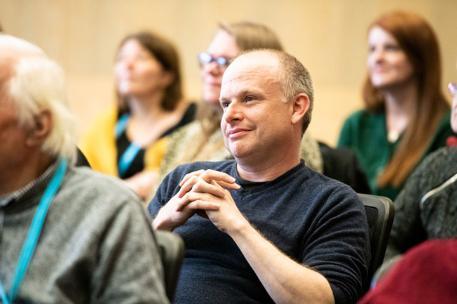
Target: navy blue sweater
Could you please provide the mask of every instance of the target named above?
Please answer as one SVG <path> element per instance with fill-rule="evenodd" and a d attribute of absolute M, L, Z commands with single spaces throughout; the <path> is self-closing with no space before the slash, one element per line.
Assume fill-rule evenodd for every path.
<path fill-rule="evenodd" d="M 211 169 L 227 173 L 235 178 L 241 186 L 240 190 L 230 191 L 238 207 L 243 214 L 256 229 L 282 251 L 294 260 L 315 270 L 325 276 L 330 283 L 336 303 L 355 303 L 361 293 L 367 274 L 369 255 L 368 227 L 363 206 L 354 192 L 347 186 L 313 171 L 302 163 L 271 182 L 257 183 L 242 180 L 238 174 L 234 160 L 218 162 L 202 162 L 180 166 L 165 178 L 149 206 L 149 211 L 153 217 L 179 190 L 178 182 L 188 173 L 200 169 Z M 269 303 L 273 302 L 254 272 L 230 236 L 220 231 L 207 219 L 195 214 L 182 226 L 174 230 L 184 238 L 186 249 L 186 254 L 178 284 L 175 303 Z"/>

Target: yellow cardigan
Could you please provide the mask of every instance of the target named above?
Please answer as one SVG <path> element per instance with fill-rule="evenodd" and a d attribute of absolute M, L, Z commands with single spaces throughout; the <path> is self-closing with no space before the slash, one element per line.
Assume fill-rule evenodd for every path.
<path fill-rule="evenodd" d="M 91 128 L 83 138 L 80 144 L 80 148 L 94 170 L 113 176 L 118 176 L 117 157 L 116 147 L 115 128 L 117 121 L 117 109 L 113 107 L 99 117 Z M 164 137 L 153 143 L 146 149 L 144 162 L 145 164 L 145 170 L 158 170 L 166 150 L 169 138 Z"/>

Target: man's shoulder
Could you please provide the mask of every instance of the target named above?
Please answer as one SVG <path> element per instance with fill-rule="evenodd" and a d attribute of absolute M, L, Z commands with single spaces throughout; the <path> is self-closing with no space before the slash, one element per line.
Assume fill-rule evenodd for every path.
<path fill-rule="evenodd" d="M 127 187 L 122 181 L 114 177 L 102 174 L 86 167 L 71 167 L 65 185 L 66 191 L 73 192 L 79 196 L 87 196 L 90 202 L 97 204 L 100 202 L 109 201 L 113 206 L 127 201 L 139 201 L 139 199 L 132 190 Z"/>
<path fill-rule="evenodd" d="M 290 186 L 297 194 L 301 192 L 304 195 L 323 199 L 324 197 L 326 201 L 331 201 L 331 199 L 337 197 L 341 198 L 348 197 L 357 199 L 357 194 L 350 186 L 335 179 L 322 174 L 311 169 L 305 166 L 299 173 L 299 177 L 294 177 L 295 185 L 291 184 Z M 339 199 L 335 199 L 336 202 Z"/>
<path fill-rule="evenodd" d="M 326 210 L 344 208 L 364 210 L 363 205 L 357 193 L 348 185 L 340 181 L 318 173 L 313 173 L 315 174 L 309 179 L 310 181 L 307 189 L 312 188 L 312 196 L 317 199 L 313 200 Z"/>
<path fill-rule="evenodd" d="M 119 221 L 127 225 L 131 225 L 139 227 L 148 223 L 148 219 L 143 207 L 137 195 L 131 190 L 121 181 L 113 177 L 107 176 L 84 167 L 70 167 L 66 175 L 63 183 L 59 191 L 52 209 L 52 214 L 64 217 L 63 223 L 82 223 L 86 231 L 99 232 L 105 229 L 114 221 Z"/>

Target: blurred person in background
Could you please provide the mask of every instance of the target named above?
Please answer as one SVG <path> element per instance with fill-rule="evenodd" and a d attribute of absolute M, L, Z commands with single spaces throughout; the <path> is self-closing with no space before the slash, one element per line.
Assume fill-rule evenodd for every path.
<path fill-rule="evenodd" d="M 457 266 L 456 262 L 457 256 L 457 238 L 436 240 L 435 239 L 426 241 L 412 248 L 405 254 L 379 282 L 376 286 L 365 295 L 358 303 L 365 304 L 402 303 L 429 304 L 452 304 L 456 303 L 457 295 Z"/>
<path fill-rule="evenodd" d="M 353 149 L 369 181 L 372 193 L 395 199 L 408 177 L 425 156 L 437 149 L 446 145 L 446 140 L 452 133 L 449 122 L 449 105 L 441 90 L 441 60 L 437 38 L 431 26 L 421 17 L 411 12 L 394 11 L 381 16 L 370 25 L 368 35 L 368 43 L 367 76 L 363 90 L 365 109 L 355 112 L 345 121 L 339 137 L 338 146 Z"/>
<path fill-rule="evenodd" d="M 193 120 L 195 113 L 195 104 L 190 104 L 183 98 L 181 73 L 178 54 L 174 46 L 166 39 L 156 34 L 149 32 L 138 32 L 129 35 L 123 39 L 117 52 L 114 70 L 115 74 L 117 101 L 116 105 L 110 109 L 98 119 L 82 140 L 81 148 L 93 169 L 107 174 L 119 177 L 144 200 L 150 192 L 151 187 L 157 182 L 157 174 L 167 143 L 167 136 L 177 129 Z"/>
<path fill-rule="evenodd" d="M 442 148 L 433 153 L 424 160 L 407 181 L 404 189 L 395 201 L 396 212 L 386 253 L 386 260 L 404 253 L 414 246 L 428 239 L 457 237 L 457 147 L 455 143 L 451 146 Z M 457 134 L 457 86 L 454 82 L 448 86 L 453 97 L 451 123 L 452 128 Z"/>

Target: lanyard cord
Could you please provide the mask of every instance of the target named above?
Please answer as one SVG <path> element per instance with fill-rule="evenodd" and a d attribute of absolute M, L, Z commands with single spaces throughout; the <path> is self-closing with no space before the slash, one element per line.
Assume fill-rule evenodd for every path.
<path fill-rule="evenodd" d="M 124 176 L 127 171 L 140 151 L 141 147 L 133 143 L 131 143 L 121 156 L 119 160 L 118 166 L 119 174 L 120 176 Z"/>
<path fill-rule="evenodd" d="M 130 114 L 123 114 L 119 119 L 116 124 L 115 129 L 115 134 L 116 138 L 120 137 L 120 136 L 125 130 L 126 129 Z"/>
<path fill-rule="evenodd" d="M 123 176 L 127 171 L 140 151 L 142 147 L 132 142 L 119 158 L 118 167 L 119 176 Z M 115 134 L 117 139 L 125 131 L 129 117 L 129 114 L 123 114 L 119 119 L 116 125 L 115 130 Z"/>
<path fill-rule="evenodd" d="M 9 304 L 10 302 L 3 287 L 3 284 L 0 283 L 0 293 L 1 299 L 3 304 Z"/>
<path fill-rule="evenodd" d="M 41 198 L 31 224 L 25 241 L 22 247 L 21 251 L 15 271 L 11 288 L 8 296 L 5 291 L 4 287 L 0 281 L 0 292 L 3 304 L 8 304 L 13 302 L 19 290 L 37 246 L 38 241 L 46 218 L 47 213 L 57 192 L 61 185 L 67 168 L 67 162 L 65 159 L 61 159 L 58 164 L 58 166 L 53 176 L 45 190 Z"/>

